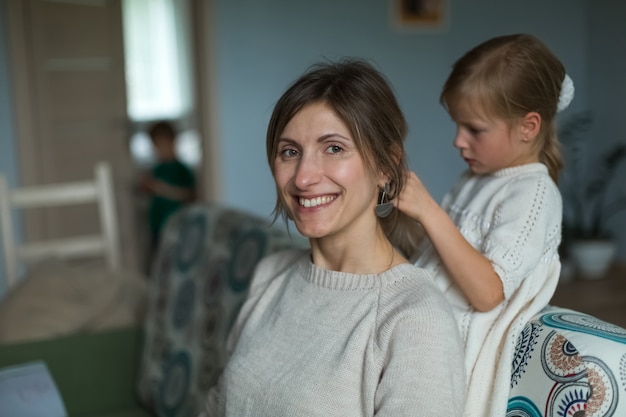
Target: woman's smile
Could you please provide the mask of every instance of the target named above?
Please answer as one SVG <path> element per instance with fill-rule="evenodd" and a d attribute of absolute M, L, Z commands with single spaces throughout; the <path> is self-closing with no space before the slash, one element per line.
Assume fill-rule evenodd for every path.
<path fill-rule="evenodd" d="M 298 202 L 301 207 L 308 208 L 312 208 L 321 206 L 329 204 L 337 198 L 337 195 L 323 195 L 325 196 L 311 197 L 310 198 L 300 197 L 298 198 Z"/>

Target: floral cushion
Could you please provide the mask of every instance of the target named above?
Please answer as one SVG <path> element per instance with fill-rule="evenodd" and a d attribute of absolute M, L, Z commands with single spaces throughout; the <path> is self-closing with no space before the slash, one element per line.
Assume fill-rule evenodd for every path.
<path fill-rule="evenodd" d="M 158 415 L 164 417 L 196 416 L 210 387 L 214 384 L 225 362 L 224 343 L 230 328 L 245 297 L 250 280 L 257 262 L 266 255 L 285 248 L 304 245 L 299 235 L 291 237 L 285 230 L 270 226 L 270 222 L 240 211 L 214 205 L 198 204 L 182 210 L 168 221 L 160 248 L 152 268 L 145 333 L 138 384 L 139 394 L 143 402 Z"/>
<path fill-rule="evenodd" d="M 531 320 L 525 327 L 518 340 L 517 355 L 514 359 L 507 417 L 622 417 L 626 415 L 626 329 L 607 323 L 589 315 L 560 307 L 548 306 Z"/>

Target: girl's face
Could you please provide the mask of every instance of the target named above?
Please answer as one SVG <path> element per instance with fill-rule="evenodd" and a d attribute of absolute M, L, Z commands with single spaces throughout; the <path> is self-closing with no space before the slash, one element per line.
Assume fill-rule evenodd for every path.
<path fill-rule="evenodd" d="M 460 150 L 461 156 L 465 161 L 472 172 L 476 174 L 489 174 L 504 168 L 512 167 L 538 161 L 538 154 L 525 136 L 520 124 L 516 122 L 511 125 L 506 120 L 487 117 L 484 112 L 479 111 L 479 107 L 474 106 L 466 100 L 460 100 L 450 108 L 450 114 L 457 127 L 454 146 Z"/>
<path fill-rule="evenodd" d="M 378 184 L 383 182 L 367 169 L 348 128 L 324 102 L 306 104 L 287 124 L 278 141 L 278 148 L 273 173 L 278 191 L 282 196 L 288 214 L 301 234 L 310 238 L 322 238 L 330 236 L 354 236 L 377 225 L 374 209 L 378 192 Z"/>

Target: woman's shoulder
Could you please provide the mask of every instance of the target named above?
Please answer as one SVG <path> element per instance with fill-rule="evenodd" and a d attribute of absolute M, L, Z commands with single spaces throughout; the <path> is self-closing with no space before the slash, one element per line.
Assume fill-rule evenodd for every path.
<path fill-rule="evenodd" d="M 397 266 L 390 271 L 391 277 L 387 284 L 383 286 L 381 297 L 381 305 L 388 308 L 388 310 L 397 312 L 401 311 L 422 313 L 429 312 L 436 314 L 442 313 L 451 314 L 451 309 L 443 294 L 436 285 L 432 276 L 431 272 L 426 269 L 418 267 L 412 264 L 406 263 Z"/>
<path fill-rule="evenodd" d="M 397 331 L 404 333 L 416 333 L 415 337 L 420 338 L 420 334 L 428 334 L 441 340 L 448 340 L 451 344 L 458 336 L 458 330 L 451 306 L 441 291 L 434 282 L 430 272 L 410 264 L 403 264 L 396 268 L 403 276 L 403 278 L 394 280 L 382 288 L 378 306 L 377 325 L 377 342 L 379 346 L 385 346 Z"/>
<path fill-rule="evenodd" d="M 298 248 L 292 248 L 290 249 L 284 249 L 265 256 L 259 262 L 257 269 L 261 269 L 282 270 L 287 266 L 291 265 L 298 259 L 310 253 L 310 249 Z"/>
<path fill-rule="evenodd" d="M 263 287 L 270 281 L 277 277 L 289 267 L 293 265 L 300 259 L 305 257 L 310 253 L 310 249 L 293 248 L 295 249 L 284 249 L 265 256 L 257 264 L 250 290 L 253 292 L 259 287 Z"/>

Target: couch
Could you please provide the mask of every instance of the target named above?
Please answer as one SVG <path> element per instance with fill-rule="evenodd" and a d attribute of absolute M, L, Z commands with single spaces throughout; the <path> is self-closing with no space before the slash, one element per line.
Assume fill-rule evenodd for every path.
<path fill-rule="evenodd" d="M 181 417 L 196 416 L 208 389 L 216 380 L 225 362 L 224 342 L 229 329 L 245 297 L 248 283 L 255 266 L 261 257 L 284 248 L 308 245 L 301 237 L 250 213 L 217 204 L 204 203 L 188 207 L 171 218 L 166 227 L 162 242 L 145 285 L 133 284 L 123 292 L 133 294 L 130 311 L 138 312 L 136 321 L 110 320 L 108 325 L 92 326 L 97 320 L 90 318 L 75 331 L 33 338 L 8 341 L 2 341 L 3 318 L 10 315 L 4 305 L 24 304 L 19 289 L 5 298 L 0 307 L 0 367 L 36 360 L 45 361 L 61 392 L 69 417 L 132 417 L 136 416 Z M 517 354 L 512 364 L 510 400 L 506 417 L 536 417 L 626 416 L 626 330 L 579 312 L 549 305 L 527 324 L 517 342 Z M 54 298 L 53 291 L 47 290 L 48 297 Z"/>

